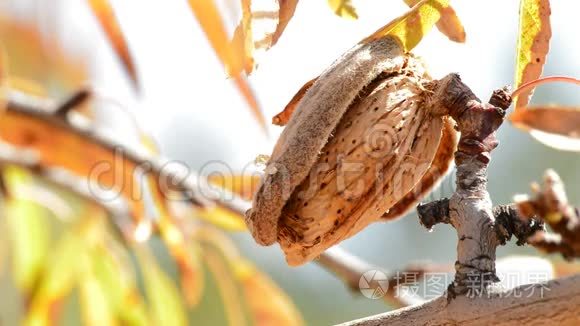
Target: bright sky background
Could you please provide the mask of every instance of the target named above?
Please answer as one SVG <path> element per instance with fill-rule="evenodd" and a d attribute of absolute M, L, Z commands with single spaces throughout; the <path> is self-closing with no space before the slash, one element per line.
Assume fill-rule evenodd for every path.
<path fill-rule="evenodd" d="M 259 153 L 268 154 L 281 128 L 271 125 L 269 139 L 265 138 L 236 89 L 224 76 L 222 67 L 192 15 L 185 0 L 159 1 L 113 1 L 136 61 L 144 90 L 138 100 L 130 101 L 131 91 L 101 32 L 86 21 L 93 19 L 82 1 L 61 0 L 74 22 L 74 29 L 67 25 L 61 33 L 66 38 L 74 38 L 85 33 L 87 41 L 86 55 L 97 59 L 96 85 L 106 95 L 125 99 L 127 103 L 135 104 L 134 111 L 144 127 L 164 143 L 169 143 L 168 150 L 171 157 L 185 153 L 196 153 L 204 157 L 216 151 L 216 146 L 224 148 L 227 155 L 217 155 L 217 159 L 226 159 L 237 168 L 243 167 Z M 302 84 L 320 73 L 341 54 L 361 39 L 406 10 L 403 1 L 353 1 L 361 17 L 357 22 L 341 19 L 333 14 L 324 0 L 301 0 L 295 15 L 278 44 L 267 53 L 257 70 L 250 79 L 268 120 L 281 110 Z M 493 89 L 512 82 L 513 60 L 516 41 L 518 0 L 451 1 L 468 32 L 466 45 L 452 43 L 434 29 L 414 51 L 424 58 L 435 78 L 441 77 L 450 72 L 458 72 L 480 97 L 485 98 Z M 580 48 L 575 31 L 580 30 L 577 14 L 580 7 L 576 1 L 552 1 L 552 19 L 554 38 L 549 61 L 555 57 L 563 57 L 572 63 L 553 73 L 580 76 L 580 66 L 576 60 L 580 55 Z"/>
<path fill-rule="evenodd" d="M 162 152 L 170 158 L 184 160 L 197 170 L 208 160 L 224 160 L 238 170 L 252 162 L 257 154 L 268 154 L 282 128 L 270 126 L 270 138 L 266 138 L 232 83 L 225 78 L 222 67 L 190 11 L 186 0 L 112 0 L 136 61 L 142 86 L 140 97 L 135 97 L 117 60 L 82 0 L 38 1 L 39 21 L 49 27 L 52 20 L 69 22 L 60 27 L 60 35 L 85 57 L 94 59 L 94 83 L 102 95 L 120 99 L 130 107 L 144 128 L 160 142 Z M 269 51 L 250 80 L 268 120 L 279 112 L 304 83 L 320 73 L 338 57 L 358 41 L 407 10 L 402 0 L 352 0 L 361 18 L 356 22 L 335 17 L 324 0 L 301 0 L 295 15 L 278 44 Z M 414 52 L 425 59 L 434 78 L 439 78 L 450 72 L 459 72 L 466 83 L 483 99 L 487 99 L 492 90 L 513 82 L 513 75 L 519 0 L 494 0 L 480 1 L 456 0 L 451 2 L 466 27 L 467 44 L 453 44 L 434 29 Z M 515 193 L 527 191 L 530 180 L 538 180 L 545 168 L 555 167 L 567 181 L 571 200 L 580 203 L 580 160 L 577 154 L 558 152 L 536 143 L 528 135 L 506 125 L 500 132 L 501 148 L 494 157 L 490 170 L 490 190 L 495 202 L 508 202 Z M 337 318 L 324 323 L 344 321 L 348 313 L 361 315 L 385 310 L 381 302 L 371 305 L 368 301 L 355 301 L 339 282 L 313 264 L 293 269 L 291 277 L 278 248 L 258 248 L 246 235 L 238 237 L 246 255 L 251 257 L 290 293 L 306 315 L 324 316 L 332 314 Z M 443 226 L 427 236 L 414 219 L 408 218 L 395 223 L 375 224 L 343 245 L 359 255 L 385 267 L 397 267 L 415 259 L 431 259 L 449 262 L 454 260 L 455 234 Z M 575 1 L 552 0 L 552 18 L 553 36 L 545 74 L 580 77 L 580 44 L 578 40 L 580 3 Z M 536 103 L 580 104 L 580 92 L 573 85 L 542 86 L 537 92 Z M 114 136 L 125 141 L 136 138 L 131 123 L 113 107 L 100 114 L 104 126 L 114 129 Z M 61 6 L 60 17 L 43 15 L 49 6 Z M 35 3 L 37 0 L 17 0 L 17 5 Z M 445 189 L 434 196 L 439 196 L 450 190 L 452 184 L 448 182 Z M 328 300 L 318 300 L 321 291 Z M 337 312 L 336 306 L 345 307 Z"/>

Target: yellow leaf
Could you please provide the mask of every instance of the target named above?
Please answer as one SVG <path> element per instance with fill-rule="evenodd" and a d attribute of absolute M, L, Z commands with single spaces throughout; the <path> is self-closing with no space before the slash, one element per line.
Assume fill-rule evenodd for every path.
<path fill-rule="evenodd" d="M 93 13 L 97 19 L 101 27 L 104 31 L 116 54 L 121 61 L 126 71 L 137 90 L 140 88 L 134 63 L 127 44 L 111 5 L 108 0 L 88 0 L 89 5 Z"/>
<path fill-rule="evenodd" d="M 251 200 L 253 196 L 260 184 L 261 180 L 261 176 L 256 174 L 244 174 L 224 175 L 218 174 L 220 175 L 212 175 L 208 176 L 209 183 L 227 190 L 240 197 L 247 200 Z"/>
<path fill-rule="evenodd" d="M 236 276 L 241 283 L 243 290 L 243 294 L 248 304 L 255 325 L 271 325 L 290 326 L 303 325 L 303 321 L 301 316 L 289 297 L 270 279 L 258 270 L 249 262 L 243 259 L 232 262 Z"/>
<path fill-rule="evenodd" d="M 551 14 L 549 0 L 521 0 L 520 6 L 519 33 L 517 47 L 515 77 L 515 87 L 517 88 L 527 82 L 537 79 L 541 75 L 549 48 L 549 42 L 551 37 L 550 12 Z M 528 104 L 532 91 L 524 92 L 515 99 L 515 109 L 519 110 Z"/>
<path fill-rule="evenodd" d="M 5 210 L 11 245 L 12 253 L 12 263 L 13 273 L 17 287 L 28 294 L 33 288 L 37 281 L 49 252 L 50 233 L 51 233 L 49 220 L 50 216 L 44 208 L 29 200 L 20 198 L 18 188 L 26 184 L 32 182 L 31 176 L 26 172 L 16 167 L 4 167 L 3 175 L 7 188 L 12 195 L 7 199 Z"/>
<path fill-rule="evenodd" d="M 153 202 L 155 206 L 157 218 L 156 221 L 161 236 L 171 255 L 177 264 L 180 273 L 181 281 L 181 287 L 188 305 L 192 307 L 198 304 L 201 295 L 203 283 L 203 273 L 198 251 L 197 253 L 189 244 L 182 230 L 176 223 L 176 219 L 174 218 L 158 182 L 159 178 L 148 176 L 148 183 L 150 187 Z"/>
<path fill-rule="evenodd" d="M 135 272 L 132 267 L 130 259 L 127 254 L 111 236 L 107 241 L 106 245 L 99 246 L 91 252 L 92 276 L 98 283 L 99 288 L 106 289 L 105 297 L 110 304 L 116 318 L 126 325 L 147 325 L 147 310 L 137 287 Z"/>
<path fill-rule="evenodd" d="M 247 80 L 242 74 L 244 70 L 244 55 L 236 52 L 234 47 L 230 41 L 218 10 L 215 4 L 214 0 L 188 0 L 191 9 L 219 59 L 224 64 L 229 75 L 233 77 L 236 85 L 252 111 L 252 112 L 262 128 L 266 130 L 266 121 L 250 86 Z"/>
<path fill-rule="evenodd" d="M 218 287 L 222 301 L 223 301 L 224 311 L 229 325 L 247 325 L 247 323 L 243 308 L 243 301 L 238 290 L 235 280 L 228 262 L 224 261 L 224 257 L 218 251 L 207 246 L 203 251 L 204 255 L 203 256 L 207 266 L 211 273 Z"/>
<path fill-rule="evenodd" d="M 354 20 L 358 19 L 358 15 L 350 0 L 328 0 L 328 4 L 335 14 L 343 18 L 351 19 Z"/>
<path fill-rule="evenodd" d="M 102 286 L 102 285 L 91 271 L 92 266 L 91 257 L 86 255 L 82 257 L 76 257 L 79 259 L 84 260 L 85 269 L 82 274 L 79 289 L 80 287 L 80 302 L 84 325 L 92 325 L 96 326 L 101 325 L 117 325 L 112 310 L 111 302 L 108 299 L 108 292 L 116 289 L 108 289 Z"/>
<path fill-rule="evenodd" d="M 364 43 L 387 36 L 393 37 L 398 40 L 404 50 L 407 52 L 411 51 L 422 39 L 425 34 L 430 31 L 433 26 L 438 22 L 441 17 L 443 12 L 449 7 L 449 0 L 423 0 L 418 3 L 407 13 L 395 19 L 365 39 L 360 43 Z"/>
<path fill-rule="evenodd" d="M 219 284 L 229 320 L 239 321 L 242 313 L 239 306 L 235 301 L 240 294 L 237 288 L 231 282 L 230 275 L 233 271 L 233 276 L 241 285 L 241 294 L 245 300 L 240 300 L 245 302 L 255 325 L 299 325 L 303 323 L 300 315 L 286 294 L 269 279 L 258 270 L 248 261 L 242 257 L 231 240 L 222 233 L 210 227 L 200 227 L 193 236 L 205 245 L 203 253 L 208 266 Z"/>
<path fill-rule="evenodd" d="M 55 248 L 52 248 L 50 257 L 46 261 L 43 272 L 41 282 L 30 298 L 29 312 L 26 316 L 26 324 L 32 324 L 39 321 L 52 321 L 54 318 L 53 311 L 64 298 L 68 295 L 78 282 L 82 266 L 80 257 L 85 255 L 88 243 L 93 240 L 97 235 L 93 232 L 99 232 L 98 228 L 94 227 L 95 220 L 82 223 L 79 228 L 68 230 L 60 239 Z M 93 220 L 89 218 L 86 220 Z"/>
<path fill-rule="evenodd" d="M 172 325 L 176 326 L 183 325 L 187 325 L 187 317 L 185 308 L 182 303 L 181 297 L 178 289 L 171 279 L 161 268 L 152 256 L 150 252 L 143 247 L 134 247 L 139 264 L 143 273 L 144 285 L 148 300 L 152 323 L 154 325 Z"/>
<path fill-rule="evenodd" d="M 55 247 L 51 251 L 44 264 L 41 279 L 37 286 L 29 298 L 28 312 L 26 316 L 26 324 L 53 322 L 58 315 L 58 306 L 77 284 L 81 279 L 81 275 L 87 254 L 104 236 L 106 217 L 105 211 L 91 203 L 85 203 L 83 207 L 87 216 L 83 216 L 79 223 L 73 227 L 69 227 L 61 236 Z"/>
<path fill-rule="evenodd" d="M 217 206 L 213 207 L 203 208 L 196 210 L 196 216 L 216 226 L 225 230 L 234 232 L 239 231 L 248 231 L 245 223 L 243 217 L 238 214 Z"/>
<path fill-rule="evenodd" d="M 539 141 L 547 145 L 561 150 L 580 151 L 580 108 L 576 107 L 554 107 L 530 107 L 514 112 L 509 118 L 514 125 L 519 128 L 527 131 L 535 138 Z"/>
<path fill-rule="evenodd" d="M 460 43 L 464 43 L 466 36 L 464 28 L 461 22 L 454 9 L 450 5 L 441 11 L 441 17 L 436 25 L 439 31 L 448 37 L 452 41 Z M 410 8 L 414 6 L 421 0 L 403 0 Z"/>

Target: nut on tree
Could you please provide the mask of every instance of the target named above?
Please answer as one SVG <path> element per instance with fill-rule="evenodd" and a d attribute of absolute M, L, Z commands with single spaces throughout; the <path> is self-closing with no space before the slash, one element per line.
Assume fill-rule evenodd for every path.
<path fill-rule="evenodd" d="M 246 221 L 255 240 L 262 245 L 280 244 L 289 265 L 299 265 L 315 258 L 326 249 L 355 234 L 373 222 L 401 217 L 437 184 L 450 167 L 457 140 L 452 121 L 439 106 L 432 91 L 436 84 L 429 75 L 421 59 L 405 53 L 393 38 L 384 37 L 364 44 L 357 45 L 332 64 L 303 94 L 295 108 L 270 157 L 262 183 L 254 197 L 252 208 L 246 213 Z"/>

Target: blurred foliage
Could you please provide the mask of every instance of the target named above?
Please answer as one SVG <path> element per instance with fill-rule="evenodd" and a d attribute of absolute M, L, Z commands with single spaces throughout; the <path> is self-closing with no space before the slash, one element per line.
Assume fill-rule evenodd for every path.
<path fill-rule="evenodd" d="M 194 320 L 204 320 L 205 310 L 217 309 L 231 325 L 299 325 L 304 322 L 290 299 L 279 287 L 241 255 L 225 231 L 245 231 L 245 224 L 240 216 L 222 207 L 198 205 L 182 201 L 175 205 L 160 192 L 160 179 L 150 171 L 140 174 L 136 163 L 121 156 L 121 163 L 111 148 L 70 128 L 64 128 L 60 118 L 46 118 L 51 112 L 32 117 L 6 110 L 0 117 L 0 137 L 19 151 L 34 153 L 34 166 L 19 166 L 0 152 L 2 202 L 0 224 L 0 276 L 8 270 L 18 294 L 17 299 L 23 324 L 54 324 L 63 320 L 73 301 L 78 303 L 82 322 L 89 324 L 159 325 L 183 325 Z M 26 20 L 3 13 L 0 19 L 2 97 L 3 103 L 18 91 L 33 97 L 60 100 L 86 85 L 89 74 L 86 60 L 65 51 L 54 36 L 42 33 L 36 25 Z M 266 121 L 246 76 L 253 71 L 264 53 L 278 42 L 299 4 L 298 0 L 240 1 L 241 18 L 231 36 L 228 32 L 223 17 L 214 1 L 188 0 L 189 6 L 215 52 L 262 127 L 266 128 Z M 411 51 L 434 25 L 452 41 L 463 42 L 466 38 L 462 24 L 447 0 L 403 0 L 412 9 L 362 41 L 380 37 L 396 37 L 407 52 Z M 550 38 L 548 0 L 521 0 L 516 86 L 521 86 L 540 77 Z M 82 183 L 90 179 L 92 169 L 104 161 L 116 167 L 96 180 L 103 188 L 113 188 L 121 175 L 122 198 L 129 212 L 119 214 L 97 198 L 91 198 L 41 172 L 50 169 L 64 170 Z M 86 0 L 134 85 L 139 90 L 138 71 L 134 58 L 139 53 L 131 53 L 111 4 L 106 0 Z M 208 182 L 249 199 L 258 181 L 255 176 L 232 176 L 210 178 Z M 541 122 L 578 121 L 578 110 L 552 110 L 543 119 L 534 118 L 535 128 L 543 130 L 552 125 Z M 327 1 L 332 10 L 341 17 L 356 19 L 358 15 L 352 1 Z M 139 135 L 143 145 L 135 151 L 148 153 L 152 159 L 161 159 L 148 135 Z M 578 126 L 548 131 L 569 138 L 579 138 Z M 90 121 L 95 105 L 84 104 L 75 110 Z M 291 102 L 293 108 L 313 80 Z M 210 300 L 221 300 L 220 308 L 208 307 Z M 279 118 L 280 125 L 290 117 L 290 112 Z M 276 22 L 262 28 L 264 19 Z M 525 72 L 531 64 L 535 73 Z M 534 46 L 535 42 L 544 42 L 542 47 Z"/>
<path fill-rule="evenodd" d="M 51 118 L 51 112 L 39 112 L 40 116 L 26 116 L 7 109 L 0 117 L 1 136 L 15 151 L 0 151 L 2 190 L 2 226 L 0 233 L 2 251 L 0 268 L 9 268 L 16 287 L 22 295 L 22 323 L 38 325 L 54 324 L 60 322 L 70 299 L 78 300 L 82 322 L 88 325 L 187 325 L 191 311 L 198 309 L 204 295 L 205 265 L 212 271 L 215 264 L 220 265 L 229 271 L 216 277 L 216 284 L 226 283 L 243 289 L 234 301 L 227 294 L 221 297 L 226 310 L 238 310 L 246 320 L 230 319 L 231 324 L 265 324 L 298 325 L 302 322 L 290 299 L 263 274 L 237 254 L 224 254 L 221 249 L 233 246 L 230 239 L 218 229 L 243 230 L 242 218 L 223 209 L 184 204 L 179 214 L 169 204 L 168 199 L 160 193 L 159 178 L 146 174 L 140 180 L 137 165 L 124 157 L 119 157 L 108 147 L 86 135 Z M 49 38 L 25 20 L 2 17 L 0 21 L 0 36 L 4 52 L 4 76 L 7 86 L 2 96 L 6 102 L 19 91 L 44 98 L 59 99 L 80 88 L 87 79 L 87 67 L 81 60 L 62 50 L 57 41 Z M 125 215 L 115 212 L 98 198 L 90 198 L 46 172 L 56 169 L 67 171 L 79 185 L 91 179 L 91 170 L 103 161 L 116 168 L 92 180 L 111 190 L 118 182 L 122 182 L 122 198 L 129 209 Z M 152 245 L 150 239 L 160 239 L 168 255 L 174 259 L 178 278 L 152 253 L 160 248 Z M 8 154 L 19 152 L 34 152 L 32 166 L 18 166 Z M 151 140 L 142 134 L 143 144 L 141 151 L 156 159 L 158 154 Z M 108 18 L 112 17 L 109 8 L 100 7 L 105 2 L 93 1 L 93 9 Z M 94 107 L 88 103 L 81 111 L 89 118 Z M 211 230 L 203 239 L 197 235 L 200 228 Z M 220 243 L 208 249 L 202 242 Z M 256 300 L 265 296 L 271 300 Z"/>

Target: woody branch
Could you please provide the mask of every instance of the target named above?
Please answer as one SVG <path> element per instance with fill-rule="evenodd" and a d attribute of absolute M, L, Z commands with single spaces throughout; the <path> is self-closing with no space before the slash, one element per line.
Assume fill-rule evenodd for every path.
<path fill-rule="evenodd" d="M 487 189 L 487 168 L 491 158 L 491 153 L 498 145 L 495 132 L 502 124 L 506 109 L 511 105 L 511 99 L 505 90 L 494 91 L 489 103 L 483 104 L 460 79 L 458 75 L 452 74 L 435 84 L 434 97 L 454 119 L 461 134 L 455 157 L 457 172 L 456 190 L 450 199 L 444 199 L 418 206 L 418 213 L 421 223 L 429 228 L 438 223 L 449 224 L 456 229 L 458 237 L 456 269 L 455 278 L 444 296 L 420 305 L 354 321 L 344 325 L 381 325 L 385 324 L 402 325 L 415 324 L 428 325 L 451 324 L 480 324 L 500 320 L 507 325 L 523 324 L 527 320 L 536 323 L 571 323 L 578 318 L 578 308 L 580 304 L 580 275 L 529 287 L 508 290 L 526 294 L 516 297 L 494 286 L 499 280 L 496 274 L 496 248 L 515 235 L 520 243 L 533 239 L 532 235 L 543 232 L 543 225 L 533 214 L 525 220 L 514 206 L 499 206 L 494 209 Z M 548 291 L 535 291 L 539 286 Z M 569 216 L 573 213 L 567 210 Z"/>
<path fill-rule="evenodd" d="M 150 167 L 150 172 L 161 178 L 166 178 L 176 190 L 183 192 L 192 205 L 200 209 L 208 208 L 217 205 L 241 216 L 250 208 L 250 203 L 222 189 L 213 188 L 209 189 L 207 183 L 193 172 L 186 179 L 176 171 L 169 169 L 163 159 L 129 148 L 114 141 L 102 134 L 95 128 L 86 128 L 86 122 L 78 123 L 83 119 L 74 110 L 80 104 L 88 100 L 91 95 L 90 91 L 84 89 L 75 93 L 60 104 L 50 100 L 43 100 L 17 92 L 9 92 L 8 100 L 6 104 L 6 114 L 20 114 L 66 130 L 78 136 L 88 143 L 95 143 L 112 152 L 122 149 L 123 155 L 122 159 L 127 160 L 136 165 Z M 111 217 L 113 223 L 119 227 L 121 232 L 127 233 L 127 226 L 131 223 L 129 205 L 121 199 L 113 201 L 99 199 L 112 197 L 94 193 L 95 189 L 89 189 L 87 181 L 61 168 L 44 165 L 37 152 L 0 141 L 0 167 L 7 164 L 20 166 L 39 176 L 53 185 L 73 192 L 105 209 Z M 317 263 L 344 282 L 348 288 L 358 290 L 358 280 L 364 272 L 377 268 L 339 248 L 335 248 L 331 252 L 323 253 Z M 393 273 L 393 281 L 398 274 L 405 275 L 410 272 L 418 277 L 433 269 L 429 264 L 414 264 L 399 273 Z M 405 297 L 397 298 L 391 295 L 395 291 L 390 291 L 385 298 L 390 304 L 397 306 L 405 306 L 410 303 Z M 405 284 L 405 280 L 399 279 L 392 284 Z M 207 198 L 201 194 L 215 193 L 211 198 Z M 11 195 L 4 190 L 4 195 Z"/>

